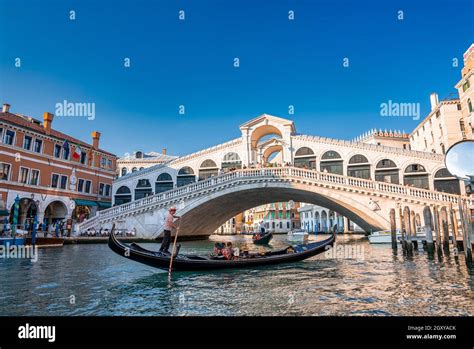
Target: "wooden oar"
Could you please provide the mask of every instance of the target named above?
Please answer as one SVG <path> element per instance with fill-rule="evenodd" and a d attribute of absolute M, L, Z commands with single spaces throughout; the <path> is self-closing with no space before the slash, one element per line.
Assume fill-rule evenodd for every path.
<path fill-rule="evenodd" d="M 177 241 L 177 239 L 179 231 L 181 220 L 179 220 L 178 227 L 177 226 L 176 233 L 174 239 L 172 251 L 170 261 L 168 277 L 170 278 L 171 276 L 172 270 L 173 258 L 175 253 L 175 249 Z"/>

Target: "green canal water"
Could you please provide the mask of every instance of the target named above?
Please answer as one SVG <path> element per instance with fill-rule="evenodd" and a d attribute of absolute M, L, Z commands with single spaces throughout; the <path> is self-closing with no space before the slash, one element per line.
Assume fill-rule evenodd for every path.
<path fill-rule="evenodd" d="M 204 316 L 217 315 L 231 316 L 238 315 L 432 315 L 460 316 L 474 315 L 474 273 L 467 271 L 463 256 L 429 259 L 425 252 L 419 251 L 409 258 L 392 252 L 390 246 L 373 246 L 363 236 L 338 236 L 337 253 L 320 255 L 299 263 L 269 267 L 211 272 L 187 272 L 175 273 L 170 282 L 166 273 L 122 258 L 114 253 L 104 244 L 67 245 L 61 248 L 40 249 L 37 263 L 24 259 L 0 259 L 0 315 L 200 315 Z M 213 236 L 207 241 L 183 242 L 182 252 L 208 253 L 216 241 L 232 241 L 237 245 L 255 248 L 249 236 Z M 276 236 L 271 245 L 275 248 L 286 246 L 285 236 Z M 147 244 L 148 248 L 158 247 L 158 244 Z"/>

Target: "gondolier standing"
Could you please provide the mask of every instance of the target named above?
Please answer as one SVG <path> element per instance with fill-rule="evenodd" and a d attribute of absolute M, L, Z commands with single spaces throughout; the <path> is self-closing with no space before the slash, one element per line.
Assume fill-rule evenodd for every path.
<path fill-rule="evenodd" d="M 174 219 L 180 217 L 175 216 L 176 210 L 176 206 L 175 208 L 174 206 L 169 209 L 166 217 L 165 220 L 164 228 L 163 237 L 162 243 L 160 248 L 160 252 L 168 253 L 169 255 L 169 248 L 171 240 L 171 232 L 173 229 L 177 229 L 177 227 L 174 223 Z"/>

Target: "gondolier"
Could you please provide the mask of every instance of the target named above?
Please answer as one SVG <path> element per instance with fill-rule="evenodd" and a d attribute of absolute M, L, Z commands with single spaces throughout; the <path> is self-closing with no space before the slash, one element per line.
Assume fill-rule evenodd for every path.
<path fill-rule="evenodd" d="M 169 209 L 166 217 L 165 220 L 164 228 L 163 237 L 162 243 L 159 251 L 164 253 L 169 254 L 169 248 L 171 240 L 171 232 L 172 230 L 177 228 L 177 227 L 174 223 L 174 219 L 180 217 L 175 216 L 176 210 L 176 206 L 175 208 L 174 206 Z M 178 246 L 178 250 L 179 248 L 181 246 Z"/>

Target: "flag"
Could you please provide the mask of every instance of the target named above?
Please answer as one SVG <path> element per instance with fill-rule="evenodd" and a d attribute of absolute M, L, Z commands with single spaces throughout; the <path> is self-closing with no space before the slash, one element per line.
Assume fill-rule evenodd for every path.
<path fill-rule="evenodd" d="M 81 148 L 77 145 L 75 145 L 75 147 L 74 151 L 72 155 L 73 158 L 78 160 L 79 159 L 80 159 L 82 153 Z"/>

